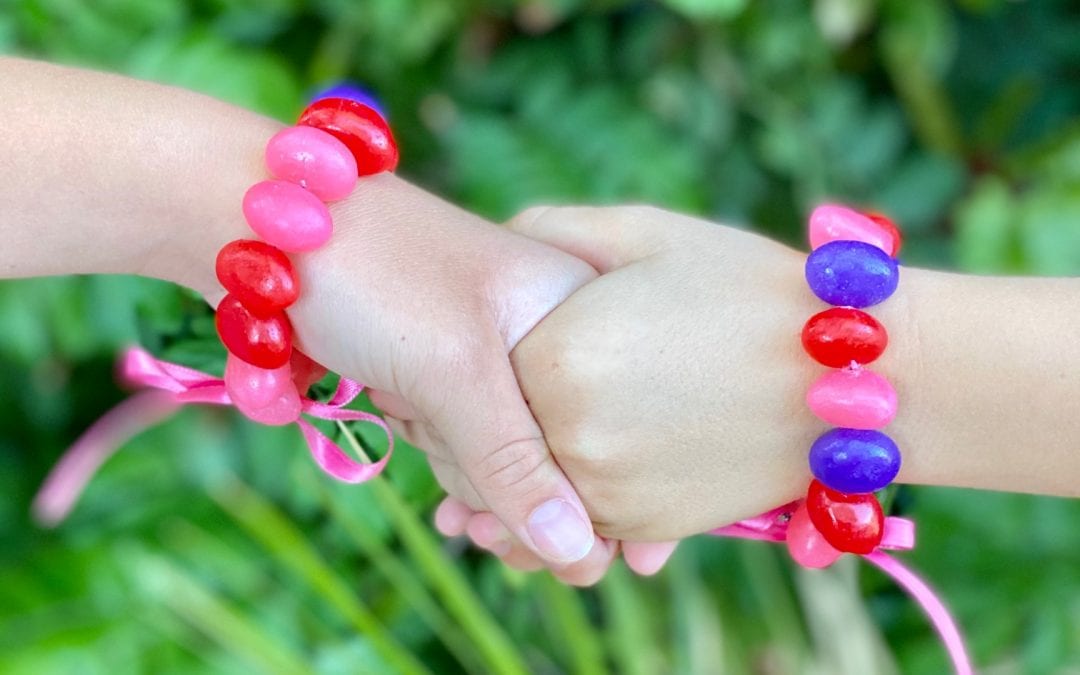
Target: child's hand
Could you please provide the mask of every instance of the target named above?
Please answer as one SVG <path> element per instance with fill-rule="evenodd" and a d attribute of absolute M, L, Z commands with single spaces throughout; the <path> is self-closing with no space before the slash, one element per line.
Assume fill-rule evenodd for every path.
<path fill-rule="evenodd" d="M 550 454 L 521 393 L 508 358 L 509 351 L 538 321 L 596 273 L 585 263 L 551 247 L 487 223 L 388 174 L 362 179 L 350 199 L 332 206 L 336 229 L 331 244 L 316 252 L 295 256 L 304 291 L 290 312 L 298 348 L 327 367 L 373 387 L 375 404 L 413 429 L 440 441 L 431 460 L 438 474 L 454 470 L 462 486 L 546 562 L 607 567 L 614 547 L 595 545 L 590 522 L 573 489 Z"/>
<path fill-rule="evenodd" d="M 619 539 L 649 541 L 679 538 L 760 513 L 799 496 L 809 476 L 804 453 L 821 428 L 805 405 L 804 396 L 816 369 L 800 348 L 801 324 L 820 307 L 803 280 L 804 255 L 754 234 L 647 207 L 533 209 L 514 219 L 511 228 L 585 259 L 604 275 L 573 295 L 518 346 L 512 357 L 529 403 L 559 461 L 579 491 L 599 533 Z"/>
<path fill-rule="evenodd" d="M 628 541 L 663 541 L 700 532 L 762 512 L 798 497 L 809 477 L 805 451 L 824 427 L 808 411 L 803 395 L 819 370 L 802 351 L 798 337 L 805 319 L 822 308 L 802 279 L 805 256 L 760 236 L 647 207 L 533 209 L 512 220 L 510 228 L 558 247 L 591 263 L 602 275 L 555 309 L 511 354 L 529 404 L 561 466 L 579 491 L 599 534 Z M 440 510 L 443 531 L 465 530 L 482 545 L 508 537 L 487 514 L 471 512 L 450 499 Z M 503 545 L 504 559 L 518 567 L 536 566 L 525 551 Z M 892 358 L 902 347 L 893 346 L 874 368 L 886 374 Z M 629 564 L 635 565 L 641 546 L 624 544 Z M 457 476 L 444 477 L 452 495 L 462 495 Z M 894 316 L 886 322 L 895 335 L 905 322 Z M 899 297 L 880 311 L 903 312 Z M 651 563 L 664 562 L 652 549 Z"/>

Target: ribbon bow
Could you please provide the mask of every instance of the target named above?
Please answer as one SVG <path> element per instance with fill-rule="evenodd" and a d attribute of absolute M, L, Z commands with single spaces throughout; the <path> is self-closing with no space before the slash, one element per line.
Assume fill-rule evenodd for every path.
<path fill-rule="evenodd" d="M 887 517 L 885 521 L 882 541 L 878 548 L 862 557 L 882 570 L 915 599 L 927 615 L 942 641 L 958 675 L 971 675 L 973 670 L 957 626 L 942 602 L 924 581 L 899 561 L 880 549 L 909 550 L 914 547 L 915 539 L 914 522 L 903 518 Z M 710 531 L 710 535 L 777 542 L 786 542 L 789 519 L 800 503 L 796 501 L 772 510 L 758 516 Z"/>
<path fill-rule="evenodd" d="M 33 512 L 38 521 L 50 526 L 58 524 L 68 515 L 94 473 L 126 441 L 170 416 L 183 405 L 195 403 L 229 406 L 233 405 L 223 380 L 199 371 L 156 359 L 143 349 L 131 348 L 122 355 L 119 365 L 119 378 L 130 386 L 147 388 L 120 403 L 91 426 L 66 452 L 47 477 L 33 502 Z M 349 483 L 362 483 L 378 475 L 387 464 L 393 449 L 393 434 L 384 421 L 373 414 L 343 408 L 363 392 L 363 385 L 342 377 L 332 398 L 325 404 L 303 396 L 301 412 L 314 418 L 326 420 L 363 421 L 380 426 L 388 440 L 388 449 L 384 457 L 375 463 L 365 464 L 350 457 L 336 444 L 301 416 L 295 421 L 305 439 L 315 462 L 325 473 L 337 480 Z"/>

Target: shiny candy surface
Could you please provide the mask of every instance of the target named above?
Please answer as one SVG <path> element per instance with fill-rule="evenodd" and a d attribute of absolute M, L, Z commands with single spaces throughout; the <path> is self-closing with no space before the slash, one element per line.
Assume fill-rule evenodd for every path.
<path fill-rule="evenodd" d="M 275 177 L 302 186 L 323 201 L 335 201 L 348 196 L 357 182 L 356 160 L 347 146 L 331 134 L 310 126 L 295 126 L 284 129 L 271 138 L 265 152 L 266 166 Z"/>
<path fill-rule="evenodd" d="M 849 366 L 853 362 L 866 365 L 879 358 L 887 347 L 888 337 L 884 326 L 872 316 L 860 310 L 844 307 L 833 307 L 811 317 L 804 326 L 801 337 L 804 348 L 809 355 L 823 365 L 836 368 Z"/>
<path fill-rule="evenodd" d="M 311 251 L 324 245 L 332 236 L 332 221 L 327 207 L 318 197 L 296 184 L 280 180 L 258 182 L 248 190 L 243 199 L 243 213 L 249 225 L 256 234 L 271 245 L 288 252 Z"/>
<path fill-rule="evenodd" d="M 830 489 L 818 480 L 812 480 L 805 502 L 809 517 L 814 526 L 833 547 L 840 551 L 859 554 L 871 553 L 880 543 L 884 532 L 884 514 L 876 496 L 872 494 L 846 494 Z"/>
<path fill-rule="evenodd" d="M 786 543 L 789 553 L 798 564 L 810 568 L 826 568 L 839 558 L 842 552 L 833 547 L 814 526 L 809 516 L 806 504 L 802 503 L 792 516 L 787 528 Z"/>
<path fill-rule="evenodd" d="M 818 417 L 830 425 L 855 429 L 880 429 L 892 421 L 897 411 L 897 394 L 887 379 L 869 370 L 861 368 L 845 368 L 824 373 L 809 388 L 806 399 L 811 411 Z"/>
<path fill-rule="evenodd" d="M 298 419 L 301 411 L 301 400 L 292 380 L 290 367 L 286 365 L 275 369 L 264 369 L 251 365 L 230 353 L 227 357 L 224 381 L 229 397 L 240 411 L 249 418 L 259 423 L 278 426 L 291 423 Z"/>
<path fill-rule="evenodd" d="M 884 229 L 893 243 L 891 251 L 887 250 L 893 258 L 898 257 L 902 246 L 902 235 L 899 229 L 893 221 L 885 215 L 874 212 L 868 212 L 864 214 Z"/>
<path fill-rule="evenodd" d="M 832 241 L 816 249 L 808 256 L 805 269 L 806 280 L 814 294 L 822 300 L 833 305 L 860 308 L 875 305 L 885 300 L 896 290 L 899 279 L 899 270 L 896 261 L 876 246 L 856 241 Z"/>
<path fill-rule="evenodd" d="M 809 455 L 809 465 L 814 476 L 829 488 L 847 494 L 859 494 L 872 492 L 882 489 L 894 480 L 901 466 L 900 451 L 890 437 L 879 431 L 836 428 L 825 433 L 812 444 Z"/>
<path fill-rule="evenodd" d="M 809 219 L 809 237 L 812 250 L 830 242 L 841 240 L 851 240 L 865 242 L 882 250 L 890 256 L 895 257 L 899 249 L 899 232 L 891 222 L 886 219 L 887 225 L 878 221 L 873 217 L 843 206 L 832 204 L 825 204 L 814 208 Z"/>
<path fill-rule="evenodd" d="M 394 170 L 398 162 L 398 149 L 390 128 L 379 113 L 367 105 L 345 98 L 324 98 L 314 102 L 300 115 L 299 124 L 315 127 L 328 132 L 343 142 L 355 156 L 359 176 L 376 174 L 381 172 Z"/>
<path fill-rule="evenodd" d="M 291 326 L 283 311 L 268 317 L 258 317 L 249 310 L 233 295 L 226 295 L 217 308 L 216 321 L 218 333 L 227 350 L 249 364 L 265 369 L 276 369 L 288 364 L 292 352 Z"/>
<path fill-rule="evenodd" d="M 291 261 L 282 251 L 264 242 L 253 240 L 237 240 L 225 245 L 218 254 L 215 267 L 218 280 L 224 288 L 254 314 L 263 317 L 271 316 L 294 304 L 299 296 L 299 281 Z"/>

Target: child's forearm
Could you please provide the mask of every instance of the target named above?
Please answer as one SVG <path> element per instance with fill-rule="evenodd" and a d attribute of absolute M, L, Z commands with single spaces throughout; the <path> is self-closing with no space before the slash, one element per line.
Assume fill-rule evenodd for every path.
<path fill-rule="evenodd" d="M 239 202 L 247 187 L 264 176 L 262 147 L 280 125 L 262 117 L 185 90 L 104 74 L 15 59 L 0 58 L 0 145 L 6 149 L 0 165 L 0 197 L 5 209 L 0 227 L 5 246 L 0 249 L 0 275 L 7 277 L 76 273 L 136 273 L 183 283 L 206 293 L 213 285 L 213 258 L 220 243 L 245 235 Z"/>
<path fill-rule="evenodd" d="M 1080 298 L 1080 279 L 979 277 L 909 269 L 903 272 L 899 302 L 884 304 L 878 314 L 894 336 L 882 365 L 897 386 L 902 408 L 890 430 L 906 453 L 901 478 L 910 482 L 1080 496 L 1080 314 L 1071 310 Z"/>

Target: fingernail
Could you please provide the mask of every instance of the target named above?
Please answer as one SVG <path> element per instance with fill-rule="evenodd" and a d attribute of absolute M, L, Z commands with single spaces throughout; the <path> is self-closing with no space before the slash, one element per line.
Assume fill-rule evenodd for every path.
<path fill-rule="evenodd" d="M 551 561 L 568 563 L 580 560 L 588 554 L 594 544 L 594 535 L 590 524 L 583 520 L 576 509 L 566 500 L 557 498 L 548 501 L 536 508 L 529 517 L 527 526 L 529 534 L 538 551 Z"/>

